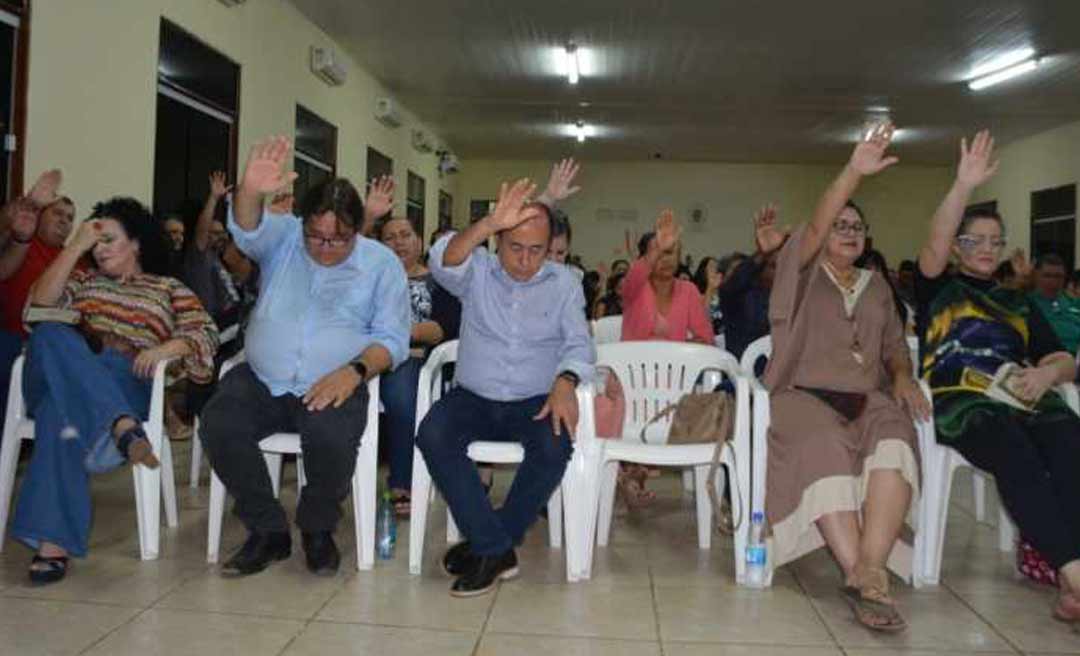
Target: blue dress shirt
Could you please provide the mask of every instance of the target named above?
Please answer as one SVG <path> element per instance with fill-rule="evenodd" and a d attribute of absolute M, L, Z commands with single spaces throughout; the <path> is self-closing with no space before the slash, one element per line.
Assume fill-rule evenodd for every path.
<path fill-rule="evenodd" d="M 429 268 L 436 281 L 462 301 L 462 316 L 455 378 L 457 383 L 479 396 L 496 401 L 516 401 L 548 393 L 558 372 L 571 371 L 585 383 L 594 379 L 595 350 L 582 309 L 584 298 L 581 282 L 567 267 L 548 262 L 527 282 L 516 281 L 504 270 L 495 255 L 482 248 L 475 249 L 462 264 L 454 267 L 443 266 L 444 253 L 452 235 L 446 235 L 430 251 Z"/>
<path fill-rule="evenodd" d="M 374 343 L 389 350 L 394 368 L 407 358 L 410 335 L 410 314 L 406 275 L 398 257 L 381 243 L 358 236 L 353 251 L 345 260 L 331 267 L 316 264 L 307 253 L 300 219 L 292 215 L 264 212 L 258 227 L 248 232 L 237 225 L 230 205 L 227 225 L 239 249 L 260 265 L 260 293 L 245 334 L 245 351 L 248 364 L 275 397 L 288 393 L 302 396 L 322 377 L 348 363 Z"/>

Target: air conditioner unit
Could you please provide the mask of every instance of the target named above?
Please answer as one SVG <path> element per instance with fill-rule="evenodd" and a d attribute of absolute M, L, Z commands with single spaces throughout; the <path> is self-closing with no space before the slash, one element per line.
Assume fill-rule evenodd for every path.
<path fill-rule="evenodd" d="M 437 153 L 439 157 L 438 168 L 440 175 L 452 174 L 460 171 L 461 165 L 460 161 L 456 155 L 448 151 L 440 151 Z"/>
<path fill-rule="evenodd" d="M 314 74 L 331 86 L 340 86 L 346 82 L 346 70 L 333 51 L 329 49 L 313 46 L 311 50 L 311 69 Z"/>
<path fill-rule="evenodd" d="M 396 103 L 393 99 L 386 97 L 376 99 L 375 117 L 378 121 L 391 128 L 398 128 L 402 123 L 402 117 Z"/>
<path fill-rule="evenodd" d="M 412 133 L 412 146 L 418 151 L 422 153 L 431 153 L 435 148 L 435 144 L 433 139 L 430 134 L 422 130 L 414 130 Z"/>

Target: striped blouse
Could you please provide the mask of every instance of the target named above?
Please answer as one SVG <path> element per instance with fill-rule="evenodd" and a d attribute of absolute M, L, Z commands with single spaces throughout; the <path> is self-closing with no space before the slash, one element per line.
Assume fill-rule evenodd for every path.
<path fill-rule="evenodd" d="M 148 274 L 139 274 L 123 282 L 94 270 L 74 270 L 70 276 L 57 306 L 80 311 L 83 328 L 106 339 L 120 342 L 136 352 L 155 347 L 171 339 L 182 339 L 190 345 L 192 353 L 183 359 L 182 364 L 188 378 L 197 383 L 211 382 L 214 369 L 214 355 L 218 346 L 218 332 L 215 324 L 193 292 L 174 278 Z"/>

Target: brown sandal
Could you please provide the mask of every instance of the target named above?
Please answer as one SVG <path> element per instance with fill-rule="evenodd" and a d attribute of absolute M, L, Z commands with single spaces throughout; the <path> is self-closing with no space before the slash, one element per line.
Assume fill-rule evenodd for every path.
<path fill-rule="evenodd" d="M 617 485 L 623 499 L 631 510 L 647 507 L 656 497 L 655 491 L 647 489 L 644 484 L 647 479 L 647 470 L 635 465 L 630 466 L 618 472 Z"/>
<path fill-rule="evenodd" d="M 860 582 L 858 586 L 843 586 L 840 591 L 851 607 L 857 621 L 871 630 L 890 633 L 900 632 L 907 628 L 907 622 L 899 613 L 888 591 L 888 574 L 884 569 L 868 568 L 859 575 L 858 568 L 856 576 Z"/>
<path fill-rule="evenodd" d="M 158 468 L 161 464 L 153 452 L 151 443 L 142 426 L 136 425 L 120 434 L 116 439 L 118 448 L 126 460 L 132 465 L 141 464 L 152 469 Z"/>

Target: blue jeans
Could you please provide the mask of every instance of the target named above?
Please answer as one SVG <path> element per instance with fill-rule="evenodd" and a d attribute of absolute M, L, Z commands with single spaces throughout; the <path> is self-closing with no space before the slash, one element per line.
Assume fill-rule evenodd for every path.
<path fill-rule="evenodd" d="M 8 395 L 10 384 L 11 370 L 22 351 L 23 341 L 21 335 L 2 330 L 0 330 L 0 434 L 2 434 L 3 425 L 5 417 L 2 413 L 6 413 Z"/>
<path fill-rule="evenodd" d="M 117 419 L 126 416 L 143 420 L 147 415 L 152 388 L 151 381 L 139 379 L 133 374 L 131 358 L 112 350 L 94 354 L 82 335 L 70 327 L 57 324 L 39 324 L 31 334 L 23 381 L 24 395 L 30 415 L 35 418 L 35 447 L 20 492 L 11 529 L 12 536 L 37 550 L 43 540 L 59 545 L 73 556 L 86 556 L 91 519 L 90 473 L 108 470 L 122 463 L 123 458 L 114 443 L 111 428 Z"/>
<path fill-rule="evenodd" d="M 459 387 L 451 390 L 433 406 L 419 428 L 417 443 L 434 481 L 446 500 L 461 531 L 476 555 L 498 555 L 521 543 L 526 531 L 561 481 L 573 448 L 566 431 L 554 436 L 550 419 L 532 420 L 546 402 L 546 395 L 510 402 L 490 401 Z M 521 441 L 525 454 L 503 506 L 497 511 L 493 509 L 474 464 L 467 454 L 468 445 L 474 441 Z"/>
<path fill-rule="evenodd" d="M 416 414 L 416 404 L 419 374 L 424 360 L 417 358 L 410 358 L 391 373 L 383 374 L 380 379 L 380 397 L 385 409 L 384 418 L 389 445 L 389 468 L 388 487 L 392 489 L 410 490 L 411 486 Z"/>

